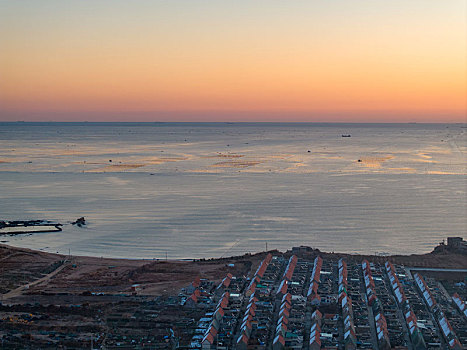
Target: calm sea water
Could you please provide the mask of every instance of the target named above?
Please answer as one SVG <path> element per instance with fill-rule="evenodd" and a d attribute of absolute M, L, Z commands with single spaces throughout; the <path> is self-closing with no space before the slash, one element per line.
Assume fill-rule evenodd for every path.
<path fill-rule="evenodd" d="M 0 220 L 49 219 L 65 224 L 83 215 L 89 224 L 83 229 L 65 225 L 63 232 L 1 237 L 8 244 L 54 252 L 111 257 L 140 258 L 185 258 L 226 256 L 264 250 L 267 242 L 269 249 L 285 250 L 298 245 L 307 245 L 327 251 L 366 253 L 421 253 L 429 251 L 444 238 L 455 235 L 467 238 L 466 124 L 291 124 L 161 123 L 0 123 Z"/>

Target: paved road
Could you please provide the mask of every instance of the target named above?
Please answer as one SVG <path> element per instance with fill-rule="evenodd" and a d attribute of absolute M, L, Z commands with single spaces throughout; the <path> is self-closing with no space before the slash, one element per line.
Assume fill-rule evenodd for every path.
<path fill-rule="evenodd" d="M 404 268 L 410 279 L 413 279 L 412 271 L 424 271 L 443 272 L 456 272 L 467 273 L 467 269 L 455 269 L 435 268 L 420 268 L 410 267 L 406 267 Z"/>
<path fill-rule="evenodd" d="M 421 268 L 407 267 L 407 269 L 414 271 L 426 271 L 445 272 L 460 272 L 467 273 L 467 269 L 458 269 L 440 268 Z"/>

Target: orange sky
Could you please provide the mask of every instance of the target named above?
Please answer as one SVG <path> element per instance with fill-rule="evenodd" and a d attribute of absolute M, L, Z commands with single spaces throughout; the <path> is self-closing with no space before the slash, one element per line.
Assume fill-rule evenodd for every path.
<path fill-rule="evenodd" d="M 467 69 L 466 1 L 421 0 L 381 2 L 369 1 L 336 1 L 331 4 L 320 1 L 238 1 L 234 2 L 186 1 L 83 2 L 79 1 L 13 1 L 0 3 L 0 120 L 153 120 L 334 121 L 393 121 L 466 122 Z"/>

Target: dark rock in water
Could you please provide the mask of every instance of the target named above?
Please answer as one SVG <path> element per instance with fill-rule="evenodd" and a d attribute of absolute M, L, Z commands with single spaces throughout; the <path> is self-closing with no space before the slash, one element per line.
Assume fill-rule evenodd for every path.
<path fill-rule="evenodd" d="M 85 218 L 83 217 L 78 218 L 75 222 L 72 222 L 72 225 L 77 225 L 79 227 L 85 226 L 86 224 Z"/>

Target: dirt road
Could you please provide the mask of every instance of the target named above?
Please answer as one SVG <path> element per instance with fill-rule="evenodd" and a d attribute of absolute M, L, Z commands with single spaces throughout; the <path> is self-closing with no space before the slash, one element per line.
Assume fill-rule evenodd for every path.
<path fill-rule="evenodd" d="M 33 282 L 23 285 L 4 294 L 0 295 L 1 300 L 6 300 L 20 295 L 25 291 L 26 291 L 31 287 L 50 280 L 50 279 L 56 275 L 67 266 L 67 260 L 64 260 L 55 270 L 41 278 Z"/>

